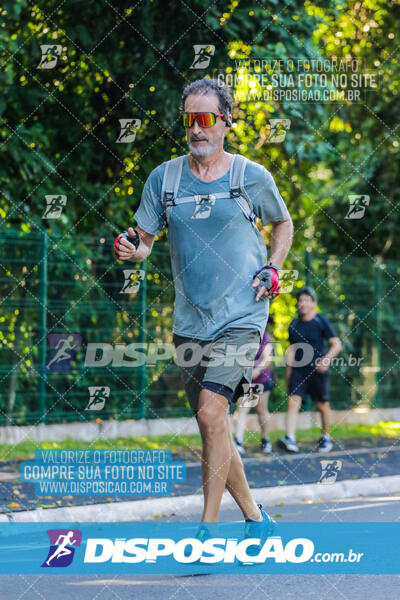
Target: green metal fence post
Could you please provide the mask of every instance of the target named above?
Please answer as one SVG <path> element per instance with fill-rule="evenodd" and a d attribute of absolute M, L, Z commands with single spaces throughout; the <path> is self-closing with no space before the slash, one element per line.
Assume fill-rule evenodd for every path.
<path fill-rule="evenodd" d="M 40 375 L 38 392 L 39 396 L 39 410 L 41 414 L 41 422 L 46 422 L 46 383 L 47 379 L 46 372 L 46 355 L 47 345 L 46 341 L 47 327 L 47 304 L 48 266 L 47 262 L 48 244 L 47 232 L 43 230 L 41 242 L 41 259 L 39 265 L 39 288 L 40 310 L 38 328 L 39 350 L 39 371 Z"/>
<path fill-rule="evenodd" d="M 306 286 L 310 286 L 311 284 L 311 271 L 310 258 L 310 254 L 308 250 L 305 250 L 304 260 L 306 273 L 305 272 L 306 278 Z M 312 405 L 311 400 L 309 396 L 307 396 L 306 399 L 304 407 L 305 412 L 306 411 L 312 411 Z M 311 416 L 312 424 L 312 426 L 316 426 L 313 420 L 313 416 Z"/>
<path fill-rule="evenodd" d="M 381 361 L 381 347 L 382 325 L 382 312 L 380 303 L 383 301 L 381 272 L 382 270 L 382 260 L 378 257 L 375 266 L 375 324 L 376 334 L 374 337 L 374 342 L 376 349 L 377 363 L 376 365 L 377 369 L 375 374 L 376 386 L 375 407 L 381 407 L 381 390 L 380 381 L 382 376 Z"/>
<path fill-rule="evenodd" d="M 141 280 L 139 291 L 140 291 L 139 304 L 140 315 L 139 328 L 139 342 L 144 343 L 146 339 L 146 306 L 147 284 L 147 274 L 146 259 L 141 263 L 141 267 L 144 271 L 144 277 L 142 282 Z M 139 373 L 139 386 L 140 418 L 142 419 L 146 418 L 146 363 L 141 365 Z"/>
<path fill-rule="evenodd" d="M 306 278 L 306 285 L 309 286 L 311 285 L 311 271 L 310 258 L 310 254 L 308 250 L 306 250 L 305 253 L 305 258 Z"/>

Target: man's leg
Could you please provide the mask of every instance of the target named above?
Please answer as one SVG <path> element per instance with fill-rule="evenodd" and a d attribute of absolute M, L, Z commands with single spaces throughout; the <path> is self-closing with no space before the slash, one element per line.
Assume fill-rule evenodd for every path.
<path fill-rule="evenodd" d="M 246 428 L 247 417 L 250 407 L 246 406 L 241 406 L 241 402 L 243 401 L 243 396 L 237 400 L 238 407 L 237 410 L 236 434 L 236 438 L 242 443 L 244 439 L 244 435 Z"/>
<path fill-rule="evenodd" d="M 238 505 L 242 512 L 245 519 L 251 519 L 255 521 L 261 521 L 260 511 L 251 494 L 251 491 L 246 478 L 242 461 L 238 451 L 233 442 L 230 427 L 229 415 L 227 413 L 227 424 L 229 440 L 230 440 L 232 456 L 226 484 L 228 490 Z"/>
<path fill-rule="evenodd" d="M 197 419 L 203 444 L 202 453 L 202 476 L 204 496 L 204 509 L 201 521 L 212 522 L 218 521 L 220 506 L 227 479 L 231 461 L 232 451 L 227 429 L 226 418 L 228 407 L 228 401 L 226 397 L 206 389 L 202 389 L 199 396 Z"/>
<path fill-rule="evenodd" d="M 266 391 L 259 394 L 259 401 L 255 408 L 258 419 L 262 437 L 263 439 L 267 439 L 269 437 L 270 425 L 270 414 L 268 408 L 268 403 L 270 392 Z"/>
<path fill-rule="evenodd" d="M 202 389 L 200 393 L 197 418 L 203 443 L 202 460 L 202 472 L 204 496 L 204 508 L 201 521 L 214 522 L 218 521 L 222 495 L 226 486 L 237 502 L 246 518 L 260 520 L 260 511 L 251 496 L 250 490 L 244 472 L 243 465 L 237 450 L 234 446 L 230 426 L 228 410 L 228 401 L 226 397 L 206 389 Z"/>
<path fill-rule="evenodd" d="M 288 398 L 287 423 L 287 434 L 295 438 L 295 435 L 297 427 L 297 418 L 301 405 L 302 400 L 301 396 L 295 395 L 290 395 Z"/>
<path fill-rule="evenodd" d="M 321 415 L 322 429 L 322 434 L 325 435 L 329 434 L 330 419 L 331 415 L 330 406 L 329 400 L 324 402 L 317 402 L 316 404 L 317 408 Z"/>

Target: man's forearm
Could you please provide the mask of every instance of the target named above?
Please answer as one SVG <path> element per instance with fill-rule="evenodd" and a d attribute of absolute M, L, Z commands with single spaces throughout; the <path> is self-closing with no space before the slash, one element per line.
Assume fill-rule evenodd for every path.
<path fill-rule="evenodd" d="M 289 214 L 288 215 L 288 219 L 281 222 L 274 223 L 273 226 L 270 261 L 277 267 L 281 267 L 290 249 L 292 243 L 293 229 L 293 224 Z"/>
<path fill-rule="evenodd" d="M 324 357 L 329 359 L 330 360 L 334 358 L 338 355 L 342 348 L 342 343 L 338 340 L 337 342 L 333 342 L 330 347 L 328 351 L 325 355 Z"/>

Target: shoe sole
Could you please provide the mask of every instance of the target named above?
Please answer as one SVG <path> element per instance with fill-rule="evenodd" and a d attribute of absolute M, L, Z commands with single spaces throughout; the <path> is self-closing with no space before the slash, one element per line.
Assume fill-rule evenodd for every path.
<path fill-rule="evenodd" d="M 298 453 L 299 451 L 299 449 L 296 450 L 288 448 L 285 443 L 280 440 L 278 440 L 278 447 L 285 450 L 286 452 L 293 453 Z"/>

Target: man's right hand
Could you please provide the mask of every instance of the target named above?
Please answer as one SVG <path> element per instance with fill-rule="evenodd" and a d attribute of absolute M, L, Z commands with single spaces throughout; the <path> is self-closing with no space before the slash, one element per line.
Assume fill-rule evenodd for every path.
<path fill-rule="evenodd" d="M 114 249 L 115 257 L 119 260 L 128 260 L 132 258 L 137 251 L 134 244 L 130 243 L 123 235 L 124 234 L 119 234 L 116 239 L 114 243 Z M 136 233 L 138 235 L 132 227 L 128 227 L 128 235 L 131 237 L 135 237 Z"/>

